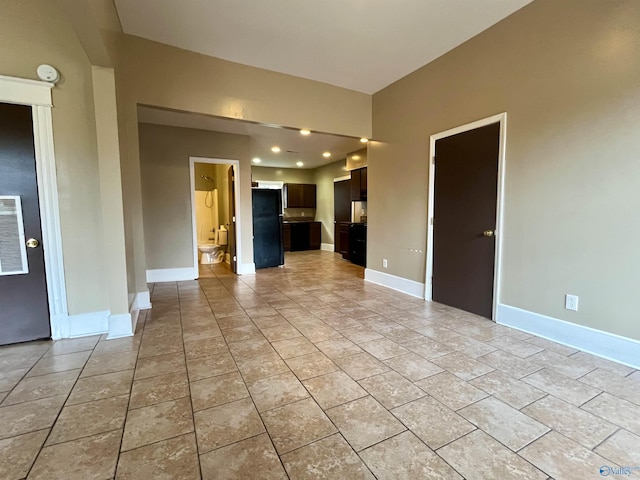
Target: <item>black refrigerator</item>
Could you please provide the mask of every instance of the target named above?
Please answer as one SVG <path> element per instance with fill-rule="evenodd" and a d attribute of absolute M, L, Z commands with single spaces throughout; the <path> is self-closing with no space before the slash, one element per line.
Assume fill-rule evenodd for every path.
<path fill-rule="evenodd" d="M 253 189 L 252 192 L 254 261 L 256 269 L 272 267 L 276 267 L 284 264 L 283 232 L 282 231 L 282 195 L 280 190 L 260 189 Z"/>

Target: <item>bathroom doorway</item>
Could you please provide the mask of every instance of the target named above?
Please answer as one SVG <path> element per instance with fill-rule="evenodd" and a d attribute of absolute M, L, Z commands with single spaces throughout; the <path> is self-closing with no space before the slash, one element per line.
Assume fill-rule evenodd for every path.
<path fill-rule="evenodd" d="M 238 181 L 230 182 L 230 178 L 238 178 L 239 161 L 230 160 L 190 157 L 191 207 L 192 215 L 194 262 L 194 272 L 198 274 L 200 265 L 208 265 L 221 264 L 226 265 L 232 273 L 237 273 L 236 267 L 239 254 L 235 249 L 236 239 L 239 235 L 239 221 L 236 209 L 239 200 L 236 186 Z"/>

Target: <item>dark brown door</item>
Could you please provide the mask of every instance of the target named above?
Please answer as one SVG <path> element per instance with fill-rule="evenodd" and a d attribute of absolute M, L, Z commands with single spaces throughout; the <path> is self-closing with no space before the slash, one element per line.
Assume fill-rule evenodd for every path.
<path fill-rule="evenodd" d="M 0 104 L 0 345 L 50 337 L 50 328 L 41 227 L 38 197 L 31 106 Z M 25 243 L 29 243 L 34 248 L 27 248 Z"/>
<path fill-rule="evenodd" d="M 235 190 L 235 182 L 234 167 L 230 166 L 228 170 L 228 184 L 229 206 L 229 218 L 228 241 L 230 260 L 230 265 L 232 272 L 237 273 L 237 253 L 236 224 Z"/>
<path fill-rule="evenodd" d="M 351 199 L 350 201 L 351 184 L 350 180 L 342 180 L 344 181 L 334 182 L 334 252 L 342 252 L 341 247 L 339 227 L 340 222 L 347 222 L 351 221 Z M 345 249 L 348 249 L 345 244 Z"/>
<path fill-rule="evenodd" d="M 500 127 L 498 123 L 437 140 L 435 147 L 434 233 L 433 279 L 433 300 L 448 305 L 492 319 L 495 246 L 495 238 L 497 190 L 499 142 Z"/>

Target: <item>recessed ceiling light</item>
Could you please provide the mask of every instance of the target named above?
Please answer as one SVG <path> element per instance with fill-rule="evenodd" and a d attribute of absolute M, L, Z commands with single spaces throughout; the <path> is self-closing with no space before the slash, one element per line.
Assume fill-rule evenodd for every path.
<path fill-rule="evenodd" d="M 360 160 L 361 157 L 358 155 L 354 155 L 350 158 L 352 158 L 352 160 Z"/>
<path fill-rule="evenodd" d="M 281 151 L 280 147 L 276 146 L 273 146 L 271 149 L 271 151 L 275 153 L 279 153 Z"/>
<path fill-rule="evenodd" d="M 323 155 L 323 157 L 327 158 L 331 156 L 331 153 L 329 152 L 324 152 Z"/>
<path fill-rule="evenodd" d="M 300 132 L 301 135 L 306 136 L 311 134 L 310 130 L 305 129 L 301 129 Z"/>
<path fill-rule="evenodd" d="M 363 138 L 360 139 L 360 142 L 363 143 L 367 143 L 368 141 L 368 139 L 363 137 Z"/>
<path fill-rule="evenodd" d="M 299 161 L 295 164 L 299 167 L 302 167 L 304 165 L 303 162 Z"/>
<path fill-rule="evenodd" d="M 261 159 L 256 157 L 257 158 L 254 158 L 252 159 L 253 163 L 260 163 L 261 161 Z"/>

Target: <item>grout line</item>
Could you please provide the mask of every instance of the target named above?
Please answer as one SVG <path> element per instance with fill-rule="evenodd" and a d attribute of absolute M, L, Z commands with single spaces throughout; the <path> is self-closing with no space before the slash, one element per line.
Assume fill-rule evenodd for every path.
<path fill-rule="evenodd" d="M 613 426 L 619 427 L 618 428 L 600 442 L 594 446 L 591 450 L 595 452 L 596 449 L 602 445 L 612 437 L 622 430 L 624 430 L 623 428 L 616 425 Z"/>
<path fill-rule="evenodd" d="M 392 325 L 397 325 L 403 328 L 408 328 L 418 333 L 423 336 L 417 339 L 407 340 L 405 343 L 421 340 L 442 343 L 447 345 L 448 341 L 439 340 L 422 334 L 416 330 L 425 327 L 419 326 L 414 329 L 405 326 L 402 322 L 412 322 L 412 325 L 419 325 L 414 322 L 423 321 L 427 324 L 426 326 L 433 325 L 440 329 L 447 329 L 446 320 L 447 310 L 444 309 L 436 310 L 428 317 L 423 317 L 420 308 L 420 304 L 417 302 L 411 305 L 406 305 L 407 300 L 394 294 L 390 295 L 386 294 L 386 289 L 379 289 L 374 286 L 367 285 L 356 288 L 350 285 L 350 275 L 334 275 L 330 278 L 334 281 L 330 286 L 322 287 L 309 287 L 303 288 L 300 295 L 293 295 L 294 290 L 290 282 L 292 279 L 286 276 L 284 277 L 280 276 L 281 271 L 277 272 L 279 278 L 286 281 L 282 283 L 276 282 L 274 287 L 272 282 L 273 276 L 268 276 L 268 272 L 264 272 L 264 277 L 258 278 L 254 277 L 246 278 L 235 276 L 226 273 L 218 274 L 210 265 L 207 270 L 211 273 L 212 277 L 201 277 L 197 282 L 197 288 L 193 288 L 196 284 L 191 284 L 194 282 L 170 282 L 166 285 L 166 289 L 154 284 L 150 285 L 150 290 L 155 293 L 155 287 L 158 286 L 158 302 L 168 303 L 170 307 L 175 302 L 177 302 L 179 319 L 180 333 L 183 348 L 182 352 L 178 352 L 166 354 L 164 353 L 144 358 L 153 358 L 166 355 L 175 355 L 182 353 L 185 363 L 186 376 L 189 390 L 189 395 L 192 413 L 193 431 L 188 434 L 193 434 L 196 440 L 196 446 L 198 449 L 197 435 L 195 427 L 195 413 L 193 406 L 193 398 L 191 395 L 191 383 L 188 368 L 186 368 L 186 354 L 184 336 L 184 318 L 185 312 L 183 311 L 182 304 L 188 304 L 192 300 L 199 298 L 201 294 L 204 294 L 207 305 L 213 316 L 213 319 L 220 330 L 221 336 L 212 338 L 221 338 L 230 354 L 229 346 L 238 342 L 229 342 L 224 333 L 227 329 L 221 329 L 219 322 L 226 318 L 236 316 L 233 314 L 218 318 L 215 313 L 214 309 L 212 305 L 217 303 L 211 301 L 218 291 L 225 291 L 224 295 L 220 303 L 224 305 L 229 305 L 229 307 L 221 307 L 221 310 L 233 311 L 235 308 L 243 312 L 237 314 L 247 318 L 248 323 L 239 327 L 230 327 L 233 328 L 241 328 L 248 325 L 253 325 L 260 331 L 264 339 L 271 345 L 278 342 L 279 340 L 272 342 L 264 336 L 263 328 L 257 326 L 256 322 L 261 323 L 259 319 L 264 316 L 259 314 L 261 310 L 270 309 L 274 312 L 273 316 L 278 316 L 285 320 L 287 324 L 295 329 L 303 336 L 299 337 L 294 337 L 291 339 L 300 338 L 304 338 L 315 346 L 324 341 L 330 341 L 334 337 L 318 337 L 315 333 L 317 328 L 327 328 L 340 335 L 340 338 L 344 338 L 342 331 L 339 327 L 339 318 L 347 318 L 349 322 L 353 322 L 362 326 L 363 330 L 368 330 L 374 332 L 379 332 L 383 329 L 386 333 L 382 333 L 384 339 L 402 345 L 402 343 L 392 339 L 386 335 L 391 335 L 398 330 Z M 232 354 L 231 357 L 236 369 L 236 373 L 240 375 L 249 396 L 243 398 L 250 398 L 252 403 L 260 418 L 265 432 L 234 442 L 229 445 L 266 433 L 273 446 L 273 440 L 266 427 L 263 420 L 262 415 L 276 408 L 281 408 L 297 402 L 307 400 L 309 397 L 336 429 L 339 436 L 349 445 L 360 459 L 360 456 L 344 437 L 344 436 L 328 416 L 326 411 L 366 397 L 366 395 L 355 399 L 351 399 L 338 405 L 334 405 L 326 409 L 326 410 L 319 406 L 316 399 L 307 391 L 308 397 L 290 402 L 284 405 L 280 405 L 271 409 L 267 410 L 263 412 L 259 412 L 252 395 L 247 386 L 248 384 L 244 376 L 238 366 L 238 362 L 240 358 L 236 359 Z M 129 391 L 129 397 L 124 422 L 121 428 L 122 433 L 120 439 L 120 447 L 119 445 L 117 465 L 121 454 L 120 450 L 124 435 L 124 430 L 129 412 L 137 409 L 130 410 L 132 389 L 135 379 L 135 371 L 137 370 L 139 360 L 145 360 L 139 357 L 143 339 L 147 339 L 152 342 L 156 340 L 151 334 L 151 330 L 147 331 L 146 328 L 148 318 L 145 317 L 145 321 L 141 323 L 140 340 L 136 349 L 136 363 L 134 367 L 134 375 L 132 375 Z M 306 281 L 317 279 L 318 269 L 311 270 L 310 268 L 306 268 L 306 263 L 301 259 L 305 260 L 312 257 L 309 255 L 305 256 L 294 257 L 301 260 L 298 262 L 292 262 L 292 264 L 286 272 L 281 272 L 287 275 L 292 274 L 296 274 L 298 279 Z M 90 352 L 90 356 L 85 363 L 69 392 L 65 401 L 59 411 L 52 426 L 47 428 L 49 431 L 44 443 L 47 441 L 62 411 L 67 407 L 67 403 L 73 390 L 76 386 L 80 378 L 92 378 L 96 376 L 111 374 L 123 371 L 121 370 L 111 372 L 101 373 L 97 375 L 93 375 L 86 377 L 80 377 L 86 366 L 95 351 L 96 346 L 100 344 L 100 338 L 91 350 L 87 350 Z M 486 340 L 473 339 L 473 335 L 467 335 L 467 337 L 462 337 L 458 336 L 459 341 L 457 343 L 461 342 L 466 345 L 466 339 L 473 340 L 484 344 L 494 346 L 490 342 L 499 338 L 510 336 L 512 330 L 504 330 L 502 334 L 496 336 Z M 285 359 L 275 350 L 275 354 L 279 356 L 281 361 L 286 365 L 288 373 L 292 373 L 298 382 L 306 389 L 303 382 L 328 374 L 323 374 L 310 377 L 304 380 L 300 380 L 292 371 L 286 360 L 291 360 L 302 357 L 299 355 Z M 464 332 L 459 332 L 463 327 L 463 323 L 470 325 L 477 325 L 474 318 L 467 321 L 463 320 L 462 317 L 452 317 L 455 322 L 454 328 L 449 329 L 457 334 L 464 335 Z M 498 372 L 507 376 L 515 381 L 520 381 L 533 388 L 537 388 L 533 385 L 530 385 L 524 380 L 540 370 L 534 371 L 520 377 L 515 376 L 491 365 L 488 365 L 494 368 L 493 372 Z M 552 349 L 547 349 L 533 342 L 537 337 L 533 335 L 523 339 L 512 337 L 516 346 L 518 342 L 533 345 L 543 349 L 540 351 L 549 351 L 556 354 Z M 25 373 L 12 389 L 7 394 L 7 396 L 18 386 L 41 359 L 45 357 L 47 352 L 51 351 L 51 347 L 44 351 L 31 367 Z M 372 302 L 379 302 L 383 305 L 391 305 L 404 302 L 407 308 L 393 307 L 402 312 L 395 312 L 388 309 L 376 308 L 376 304 L 370 306 Z M 343 373 L 362 388 L 360 382 L 366 379 L 379 374 L 375 373 L 366 377 L 357 380 L 351 376 L 331 358 L 328 357 L 337 368 L 337 370 Z M 417 388 L 428 396 L 441 403 L 438 399 L 430 395 L 428 391 L 420 387 L 396 370 L 392 368 L 386 371 L 394 371 L 399 374 Z M 454 348 L 456 352 L 464 354 L 477 361 L 484 364 L 483 357 L 494 352 L 491 352 L 473 357 L 467 354 L 464 349 Z M 423 443 L 427 444 L 410 429 L 401 432 L 369 446 L 361 450 L 363 451 L 396 436 L 409 431 L 418 438 Z M 358 301 L 353 302 L 348 297 L 355 292 L 359 294 L 365 292 L 375 292 L 375 295 L 371 293 Z M 547 391 L 541 390 L 545 395 L 539 399 L 534 400 L 520 408 L 510 407 L 519 411 L 540 400 L 550 395 Z M 516 359 L 531 362 L 531 357 L 536 355 L 538 352 L 524 357 L 515 354 Z M 602 395 L 604 393 L 600 391 L 597 395 L 576 407 L 581 409 L 587 403 Z M 573 380 L 583 383 L 580 379 L 599 368 L 596 365 L 593 369 Z M 297 328 L 300 324 L 304 326 L 307 322 L 313 325 L 311 328 L 302 328 L 308 333 L 306 334 Z M 548 432 L 531 441 L 526 445 L 518 449 L 518 452 L 532 443 L 540 439 L 549 433 Z M 182 372 L 170 372 L 157 375 L 153 375 L 144 379 L 155 378 L 165 375 L 169 375 Z M 381 404 L 385 411 L 392 414 L 397 420 L 407 428 L 401 420 L 396 417 L 390 409 Z M 619 427 L 611 435 L 601 442 L 590 451 L 592 451 L 600 445 L 608 440 L 611 436 L 620 431 Z M 28 378 L 35 378 L 44 375 L 67 372 L 73 369 L 57 372 L 51 372 L 40 375 L 36 375 Z M 485 433 L 510 451 L 512 450 L 490 434 L 486 432 Z M 477 388 L 481 391 L 485 391 L 481 388 L 476 386 L 471 383 L 472 379 L 468 380 L 460 379 L 462 381 Z M 254 381 L 267 379 L 282 373 L 282 372 L 268 375 Z M 146 445 L 142 445 L 133 450 L 165 441 L 169 439 L 164 439 Z M 394 409 L 420 399 L 414 399 L 399 405 L 393 406 Z M 36 461 L 38 456 L 45 447 L 40 447 L 38 454 L 32 463 L 30 471 Z M 322 439 L 315 439 L 315 440 L 293 450 L 292 451 L 302 448 Z M 394 313 L 401 317 L 402 321 L 396 321 L 392 320 Z M 503 353 L 507 355 L 514 355 L 500 348 L 494 351 Z M 613 423 L 597 414 L 587 412 L 609 423 Z M 227 375 L 226 373 L 210 376 L 204 379 L 213 379 L 223 375 Z M 566 356 L 568 359 L 582 352 L 578 351 Z M 466 436 L 466 434 L 457 439 L 453 440 L 447 444 L 443 445 L 439 449 Z M 457 411 L 468 406 L 473 405 L 485 399 L 481 399 L 463 407 Z M 366 313 L 363 317 L 364 310 L 360 309 L 365 309 L 373 314 L 368 317 Z M 387 368 L 390 368 L 385 362 L 373 357 Z M 262 354 L 249 357 L 243 357 L 242 360 L 259 357 Z M 234 400 L 209 408 L 213 408 L 230 403 L 238 400 Z M 384 325 L 386 328 L 380 328 L 376 331 L 376 324 Z M 361 354 L 361 353 L 355 353 L 341 357 L 344 358 Z M 240 342 L 250 342 L 257 339 L 248 339 L 246 340 L 240 340 Z M 435 363 L 433 358 L 426 358 L 428 362 Z M 553 369 L 553 367 L 548 365 L 544 365 L 540 368 L 548 368 Z M 323 439 L 336 434 L 336 432 L 322 437 Z M 308 334 L 317 340 L 313 342 L 307 335 Z M 480 378 L 492 372 L 489 372 L 474 378 Z M 492 398 L 498 398 L 488 392 L 485 392 Z M 83 352 L 71 352 L 63 355 L 68 355 Z M 446 409 L 453 411 L 449 406 L 443 404 Z M 89 435 L 90 436 L 103 434 L 109 432 L 100 432 L 102 433 Z M 443 320 L 433 323 L 430 321 L 439 319 Z M 120 395 L 113 395 L 104 398 L 112 398 Z M 181 434 L 169 438 L 175 438 L 186 434 Z M 535 469 L 542 470 L 529 462 Z M 627 376 L 633 374 L 635 370 L 625 375 Z M 492 325 L 485 328 L 493 328 L 497 325 Z M 367 342 L 354 343 L 360 345 Z M 194 290 L 198 290 L 196 295 L 193 292 Z M 415 321 L 410 318 L 412 315 L 415 319 Z M 88 402 L 82 402 L 76 405 L 79 405 Z M 282 464 L 281 455 L 278 455 Z M 282 465 L 285 472 L 286 474 L 286 468 Z M 342 286 L 346 287 L 346 290 L 340 287 Z M 202 308 L 198 304 L 197 309 Z M 271 325 L 276 328 L 279 325 Z M 361 328 L 359 327 L 348 327 L 351 328 Z M 290 339 L 279 339 L 282 340 L 292 340 Z M 385 360 L 387 361 L 398 356 Z M 473 431 L 478 430 L 477 426 Z M 626 376 L 621 375 L 621 379 Z M 318 299 L 322 296 L 323 300 Z M 300 313 L 295 312 L 299 309 Z M 272 327 L 263 327 L 267 329 Z M 123 352 L 114 352 L 118 354 Z M 372 399 L 376 397 L 371 395 Z M 217 448 L 223 448 L 227 445 Z M 517 452 L 513 453 L 519 456 Z M 362 461 L 367 468 L 366 463 Z M 74 441 L 79 439 L 68 440 Z M 287 291 L 291 296 L 287 295 Z M 253 316 L 249 315 L 249 311 Z M 412 314 L 416 311 L 416 315 Z M 204 357 L 210 355 L 202 355 Z M 613 395 L 618 399 L 617 395 Z M 96 400 L 88 400 L 91 402 Z M 384 294 L 386 296 L 380 297 Z M 378 299 L 383 298 L 382 301 Z M 371 354 L 367 352 L 370 357 Z M 522 456 L 521 458 L 526 461 Z M 103 400 L 102 398 L 97 400 Z M 424 358 L 419 354 L 420 357 Z M 310 300 L 315 298 L 315 300 Z M 419 381 L 424 379 L 419 379 Z"/>
<path fill-rule="evenodd" d="M 123 443 L 126 425 L 129 414 L 129 409 L 131 404 L 131 400 L 133 389 L 133 385 L 135 381 L 135 375 L 138 365 L 140 348 L 142 344 L 142 340 L 144 336 L 144 330 L 146 329 L 148 312 L 145 315 L 145 322 L 141 325 L 140 340 L 135 351 L 136 353 L 136 361 L 134 365 L 129 391 L 127 405 L 125 412 L 125 415 L 122 426 L 122 432 L 118 446 L 115 472 L 114 473 L 114 478 L 116 477 L 120 463 L 120 458 L 122 453 L 122 443 Z M 155 289 L 155 284 L 153 284 L 150 294 L 150 298 L 153 296 L 152 293 Z M 134 336 L 135 338 L 135 331 Z"/>
<path fill-rule="evenodd" d="M 49 431 L 43 443 L 42 444 L 28 470 L 26 477 L 29 476 L 40 455 L 47 445 L 46 445 L 54 429 L 61 414 L 64 409 L 69 398 L 72 392 L 80 378 L 82 372 L 86 366 L 87 360 L 79 373 L 74 383 L 67 394 L 65 399 L 57 413 L 50 427 L 46 427 L 50 430 Z M 92 353 L 99 341 L 99 339 L 91 350 Z M 46 353 L 50 350 L 46 350 L 41 357 L 42 359 Z M 124 424 L 123 422 L 122 428 L 124 428 Z M 66 442 L 59 442 L 62 443 L 68 443 Z M 51 398 L 50 396 L 46 398 Z M 102 433 L 107 433 L 106 431 Z M 85 438 L 84 436 L 80 438 Z M 72 439 L 68 441 L 73 441 Z M 53 345 L 50 347 L 53 348 Z"/>
<path fill-rule="evenodd" d="M 251 437 L 246 438 L 234 443 L 237 443 L 262 434 L 266 434 L 269 440 L 274 451 L 278 457 L 280 464 L 285 475 L 289 478 L 289 476 L 283 463 L 280 457 L 277 452 L 271 436 L 265 424 L 261 414 L 257 407 L 249 389 L 246 381 L 239 367 L 236 359 L 229 350 L 229 353 L 236 368 L 236 372 L 238 373 L 244 384 L 248 397 L 251 401 L 261 423 L 264 430 L 258 434 Z M 215 314 L 211 308 L 210 303 L 206 294 L 203 289 L 203 292 L 209 304 L 209 307 L 214 315 L 214 320 L 218 326 L 219 329 L 221 327 L 215 318 Z M 197 443 L 198 451 L 198 461 L 201 469 L 202 469 L 200 459 L 200 448 L 199 443 Z M 196 427 L 195 422 L 195 412 L 192 404 L 192 410 L 194 417 L 194 431 Z M 223 340 L 228 347 L 228 343 L 223 334 Z M 252 319 L 250 319 L 251 323 L 255 324 Z M 222 448 L 229 445 L 226 445 L 218 448 Z M 209 453 L 207 452 L 203 452 L 202 454 Z M 246 315 L 246 310 L 242 307 L 245 312 Z M 218 449 L 214 449 L 210 451 L 217 450 Z M 201 479 L 202 477 L 202 470 L 201 473 Z M 197 439 L 197 433 L 196 435 L 196 441 Z"/>
<path fill-rule="evenodd" d="M 193 429 L 194 440 L 196 443 L 196 454 L 198 462 L 198 470 L 201 478 L 203 478 L 202 466 L 200 460 L 200 442 L 198 441 L 198 437 L 196 429 L 196 424 L 195 413 L 193 405 L 193 399 L 191 391 L 191 379 L 190 379 L 186 353 L 184 342 L 183 330 L 182 306 L 179 286 L 177 289 L 177 299 L 179 315 L 180 329 L 180 335 L 179 339 L 182 344 L 182 348 L 185 366 L 185 373 L 187 380 L 187 385 L 189 401 L 191 408 L 191 417 Z M 203 289 L 198 281 L 199 291 Z"/>

